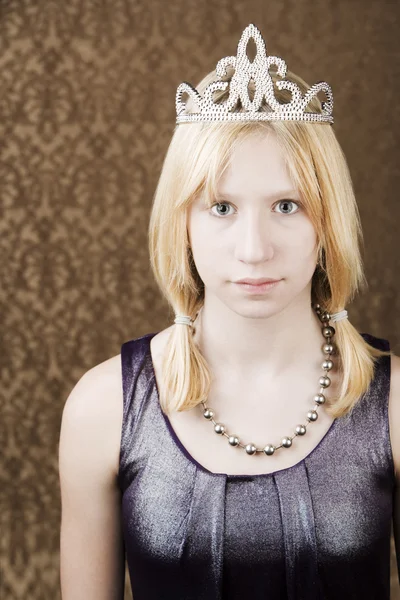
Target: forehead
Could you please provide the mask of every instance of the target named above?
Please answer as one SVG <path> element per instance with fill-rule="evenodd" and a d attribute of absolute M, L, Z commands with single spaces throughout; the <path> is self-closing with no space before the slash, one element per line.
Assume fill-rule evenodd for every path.
<path fill-rule="evenodd" d="M 270 134 L 252 135 L 235 144 L 231 152 L 230 160 L 217 185 L 218 193 L 231 195 L 245 191 L 249 192 L 253 191 L 258 193 L 259 190 L 278 193 L 282 190 L 295 190 L 295 186 L 291 179 L 285 156 L 275 136 Z"/>

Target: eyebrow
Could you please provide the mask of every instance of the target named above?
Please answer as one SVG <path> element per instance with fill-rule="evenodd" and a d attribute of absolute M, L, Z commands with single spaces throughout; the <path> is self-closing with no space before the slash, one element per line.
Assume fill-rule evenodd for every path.
<path fill-rule="evenodd" d="M 281 190 L 266 196 L 264 196 L 264 199 L 268 200 L 269 199 L 273 199 L 279 197 L 293 196 L 294 195 L 298 196 L 299 192 L 298 191 L 293 189 L 288 189 L 290 190 Z M 240 196 L 226 192 L 217 192 L 216 194 L 218 198 L 229 199 L 234 199 L 236 198 L 240 199 Z"/>

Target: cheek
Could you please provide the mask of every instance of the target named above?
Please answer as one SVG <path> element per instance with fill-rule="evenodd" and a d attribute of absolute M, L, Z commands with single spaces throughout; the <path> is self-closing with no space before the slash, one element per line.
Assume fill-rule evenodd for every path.
<path fill-rule="evenodd" d="M 216 252 L 226 245 L 222 236 L 215 231 L 215 225 L 212 221 L 207 213 L 208 209 L 203 207 L 202 209 L 197 208 L 193 208 L 193 212 L 189 212 L 187 222 L 188 240 L 189 238 L 193 250 L 193 254 L 203 259 L 203 253 L 205 263 L 208 255 Z"/>
<path fill-rule="evenodd" d="M 188 237 L 190 244 L 194 262 L 198 273 L 203 281 L 208 282 L 216 270 L 216 263 L 220 254 L 218 250 L 215 246 L 215 240 L 210 238 L 209 232 L 204 222 L 200 219 L 194 219 L 192 222 L 188 221 Z"/>
<path fill-rule="evenodd" d="M 220 256 L 220 252 L 212 246 L 206 236 L 198 236 L 200 237 L 193 236 L 192 252 L 195 265 L 200 276 L 209 274 L 216 273 L 218 269 L 218 264 Z"/>
<path fill-rule="evenodd" d="M 311 222 L 307 219 L 300 226 L 293 229 L 287 237 L 286 235 L 285 246 L 288 251 L 294 255 L 297 261 L 303 261 L 307 258 L 316 256 L 317 252 L 317 235 Z"/>
<path fill-rule="evenodd" d="M 206 229 L 199 220 L 194 220 L 189 222 L 188 227 L 188 236 L 192 247 L 193 253 L 197 255 L 201 252 L 207 249 L 207 231 Z"/>

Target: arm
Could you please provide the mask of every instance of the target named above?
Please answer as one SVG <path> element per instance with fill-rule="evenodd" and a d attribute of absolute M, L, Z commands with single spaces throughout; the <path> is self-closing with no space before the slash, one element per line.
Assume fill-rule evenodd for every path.
<path fill-rule="evenodd" d="M 400 581 L 400 357 L 393 355 L 391 357 L 391 385 L 389 405 L 389 414 L 391 442 L 395 468 L 396 480 L 396 484 L 394 496 L 393 515 L 393 533 L 394 537 L 397 561 L 398 576 Z"/>
<path fill-rule="evenodd" d="M 59 465 L 62 511 L 60 541 L 60 569 L 62 600 L 123 600 L 124 594 L 125 558 L 120 516 L 120 506 L 121 500 L 116 478 L 118 469 L 122 415 L 122 384 L 119 355 L 110 359 L 88 371 L 78 382 L 67 399 L 63 411 L 59 447 Z"/>

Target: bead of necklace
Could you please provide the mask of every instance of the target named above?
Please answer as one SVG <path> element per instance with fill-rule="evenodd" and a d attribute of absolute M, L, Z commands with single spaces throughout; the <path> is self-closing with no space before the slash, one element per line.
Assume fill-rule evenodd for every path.
<path fill-rule="evenodd" d="M 252 443 L 243 444 L 238 436 L 227 432 L 224 424 L 214 419 L 214 411 L 202 400 L 204 418 L 213 424 L 215 433 L 226 437 L 230 446 L 243 448 L 248 455 L 254 455 L 261 452 L 268 456 L 272 455 L 281 448 L 291 448 L 294 437 L 306 435 L 308 424 L 315 422 L 318 418 L 318 408 L 326 402 L 325 390 L 331 385 L 331 380 L 328 374 L 334 365 L 331 356 L 336 351 L 332 339 L 336 331 L 328 322 L 347 318 L 347 311 L 342 311 L 331 316 L 328 312 L 322 310 L 319 304 L 312 305 L 322 324 L 321 331 L 324 339 L 324 342 L 321 348 L 325 357 L 321 366 L 324 371 L 323 375 L 319 378 L 319 391 L 313 398 L 315 404 L 307 413 L 305 423 L 296 425 L 293 435 L 289 435 L 282 438 L 280 444 L 276 445 L 269 443 L 262 448 L 258 448 Z"/>

